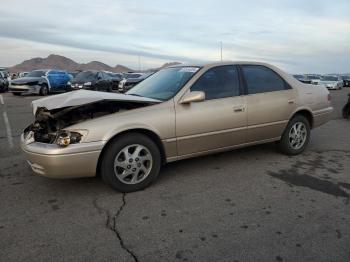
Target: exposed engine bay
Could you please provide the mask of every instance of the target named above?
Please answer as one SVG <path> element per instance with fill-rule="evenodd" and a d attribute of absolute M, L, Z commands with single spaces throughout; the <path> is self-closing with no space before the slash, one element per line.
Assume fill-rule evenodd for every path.
<path fill-rule="evenodd" d="M 35 122 L 29 126 L 24 131 L 25 138 L 30 132 L 36 142 L 49 143 L 56 143 L 63 146 L 73 143 L 78 143 L 81 138 L 81 134 L 73 132 L 69 132 L 62 130 L 66 127 L 91 119 L 97 118 L 106 115 L 147 106 L 155 104 L 151 102 L 139 101 L 126 101 L 103 100 L 96 102 L 82 105 L 59 108 L 49 110 L 44 107 L 37 107 L 35 114 Z"/>

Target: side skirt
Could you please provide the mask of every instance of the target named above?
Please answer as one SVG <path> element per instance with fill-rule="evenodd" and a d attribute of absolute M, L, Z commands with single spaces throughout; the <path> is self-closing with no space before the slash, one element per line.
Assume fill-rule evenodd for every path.
<path fill-rule="evenodd" d="M 212 150 L 204 151 L 196 153 L 184 155 L 174 157 L 170 157 L 166 159 L 167 163 L 176 161 L 190 158 L 195 157 L 212 154 L 228 151 L 240 148 L 242 148 L 255 145 L 268 143 L 278 141 L 282 138 L 280 137 L 274 137 L 276 138 L 267 139 L 253 142 L 247 143 L 226 147 L 214 149 Z"/>

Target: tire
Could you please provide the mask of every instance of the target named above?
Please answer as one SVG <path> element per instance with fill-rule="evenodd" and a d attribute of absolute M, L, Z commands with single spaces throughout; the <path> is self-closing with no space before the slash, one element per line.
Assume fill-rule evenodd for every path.
<path fill-rule="evenodd" d="M 19 92 L 15 93 L 11 93 L 15 96 L 21 96 L 22 93 L 17 93 Z"/>
<path fill-rule="evenodd" d="M 104 182 L 117 190 L 124 193 L 137 191 L 145 188 L 155 181 L 159 173 L 161 162 L 161 158 L 159 148 L 153 140 L 143 134 L 135 133 L 129 133 L 118 137 L 107 146 L 102 156 L 100 172 L 101 170 L 101 176 Z M 125 151 L 132 155 L 127 157 Z M 136 150 L 140 150 L 137 154 Z"/>
<path fill-rule="evenodd" d="M 282 135 L 281 139 L 278 143 L 278 147 L 279 151 L 287 155 L 297 155 L 303 152 L 307 146 L 310 140 L 310 124 L 306 117 L 302 115 L 295 115 L 289 122 Z M 299 133 L 300 134 L 294 135 L 296 131 L 300 126 Z"/>
<path fill-rule="evenodd" d="M 42 85 L 40 89 L 39 93 L 41 96 L 45 96 L 49 94 L 48 88 L 47 85 Z"/>
<path fill-rule="evenodd" d="M 350 104 L 347 104 L 343 107 L 342 111 L 342 115 L 344 119 L 349 119 L 350 115 Z"/>

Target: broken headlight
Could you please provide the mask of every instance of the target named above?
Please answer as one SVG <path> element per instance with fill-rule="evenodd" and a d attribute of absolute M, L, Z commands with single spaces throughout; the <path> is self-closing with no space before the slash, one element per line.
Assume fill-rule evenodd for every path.
<path fill-rule="evenodd" d="M 71 144 L 75 144 L 81 142 L 84 132 L 86 135 L 86 131 L 83 130 L 78 132 L 74 131 L 73 131 L 62 130 L 57 132 L 56 137 L 54 143 L 60 146 L 65 147 Z"/>

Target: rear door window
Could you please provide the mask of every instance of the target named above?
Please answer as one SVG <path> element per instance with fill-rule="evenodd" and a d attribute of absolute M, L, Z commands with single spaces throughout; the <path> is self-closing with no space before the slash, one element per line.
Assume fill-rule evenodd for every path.
<path fill-rule="evenodd" d="M 283 90 L 290 89 L 289 85 L 282 79 L 282 77 L 272 70 L 264 66 L 258 65 L 241 65 L 242 70 L 244 78 L 246 83 L 248 94 L 253 94 L 269 92 L 278 91 Z"/>

